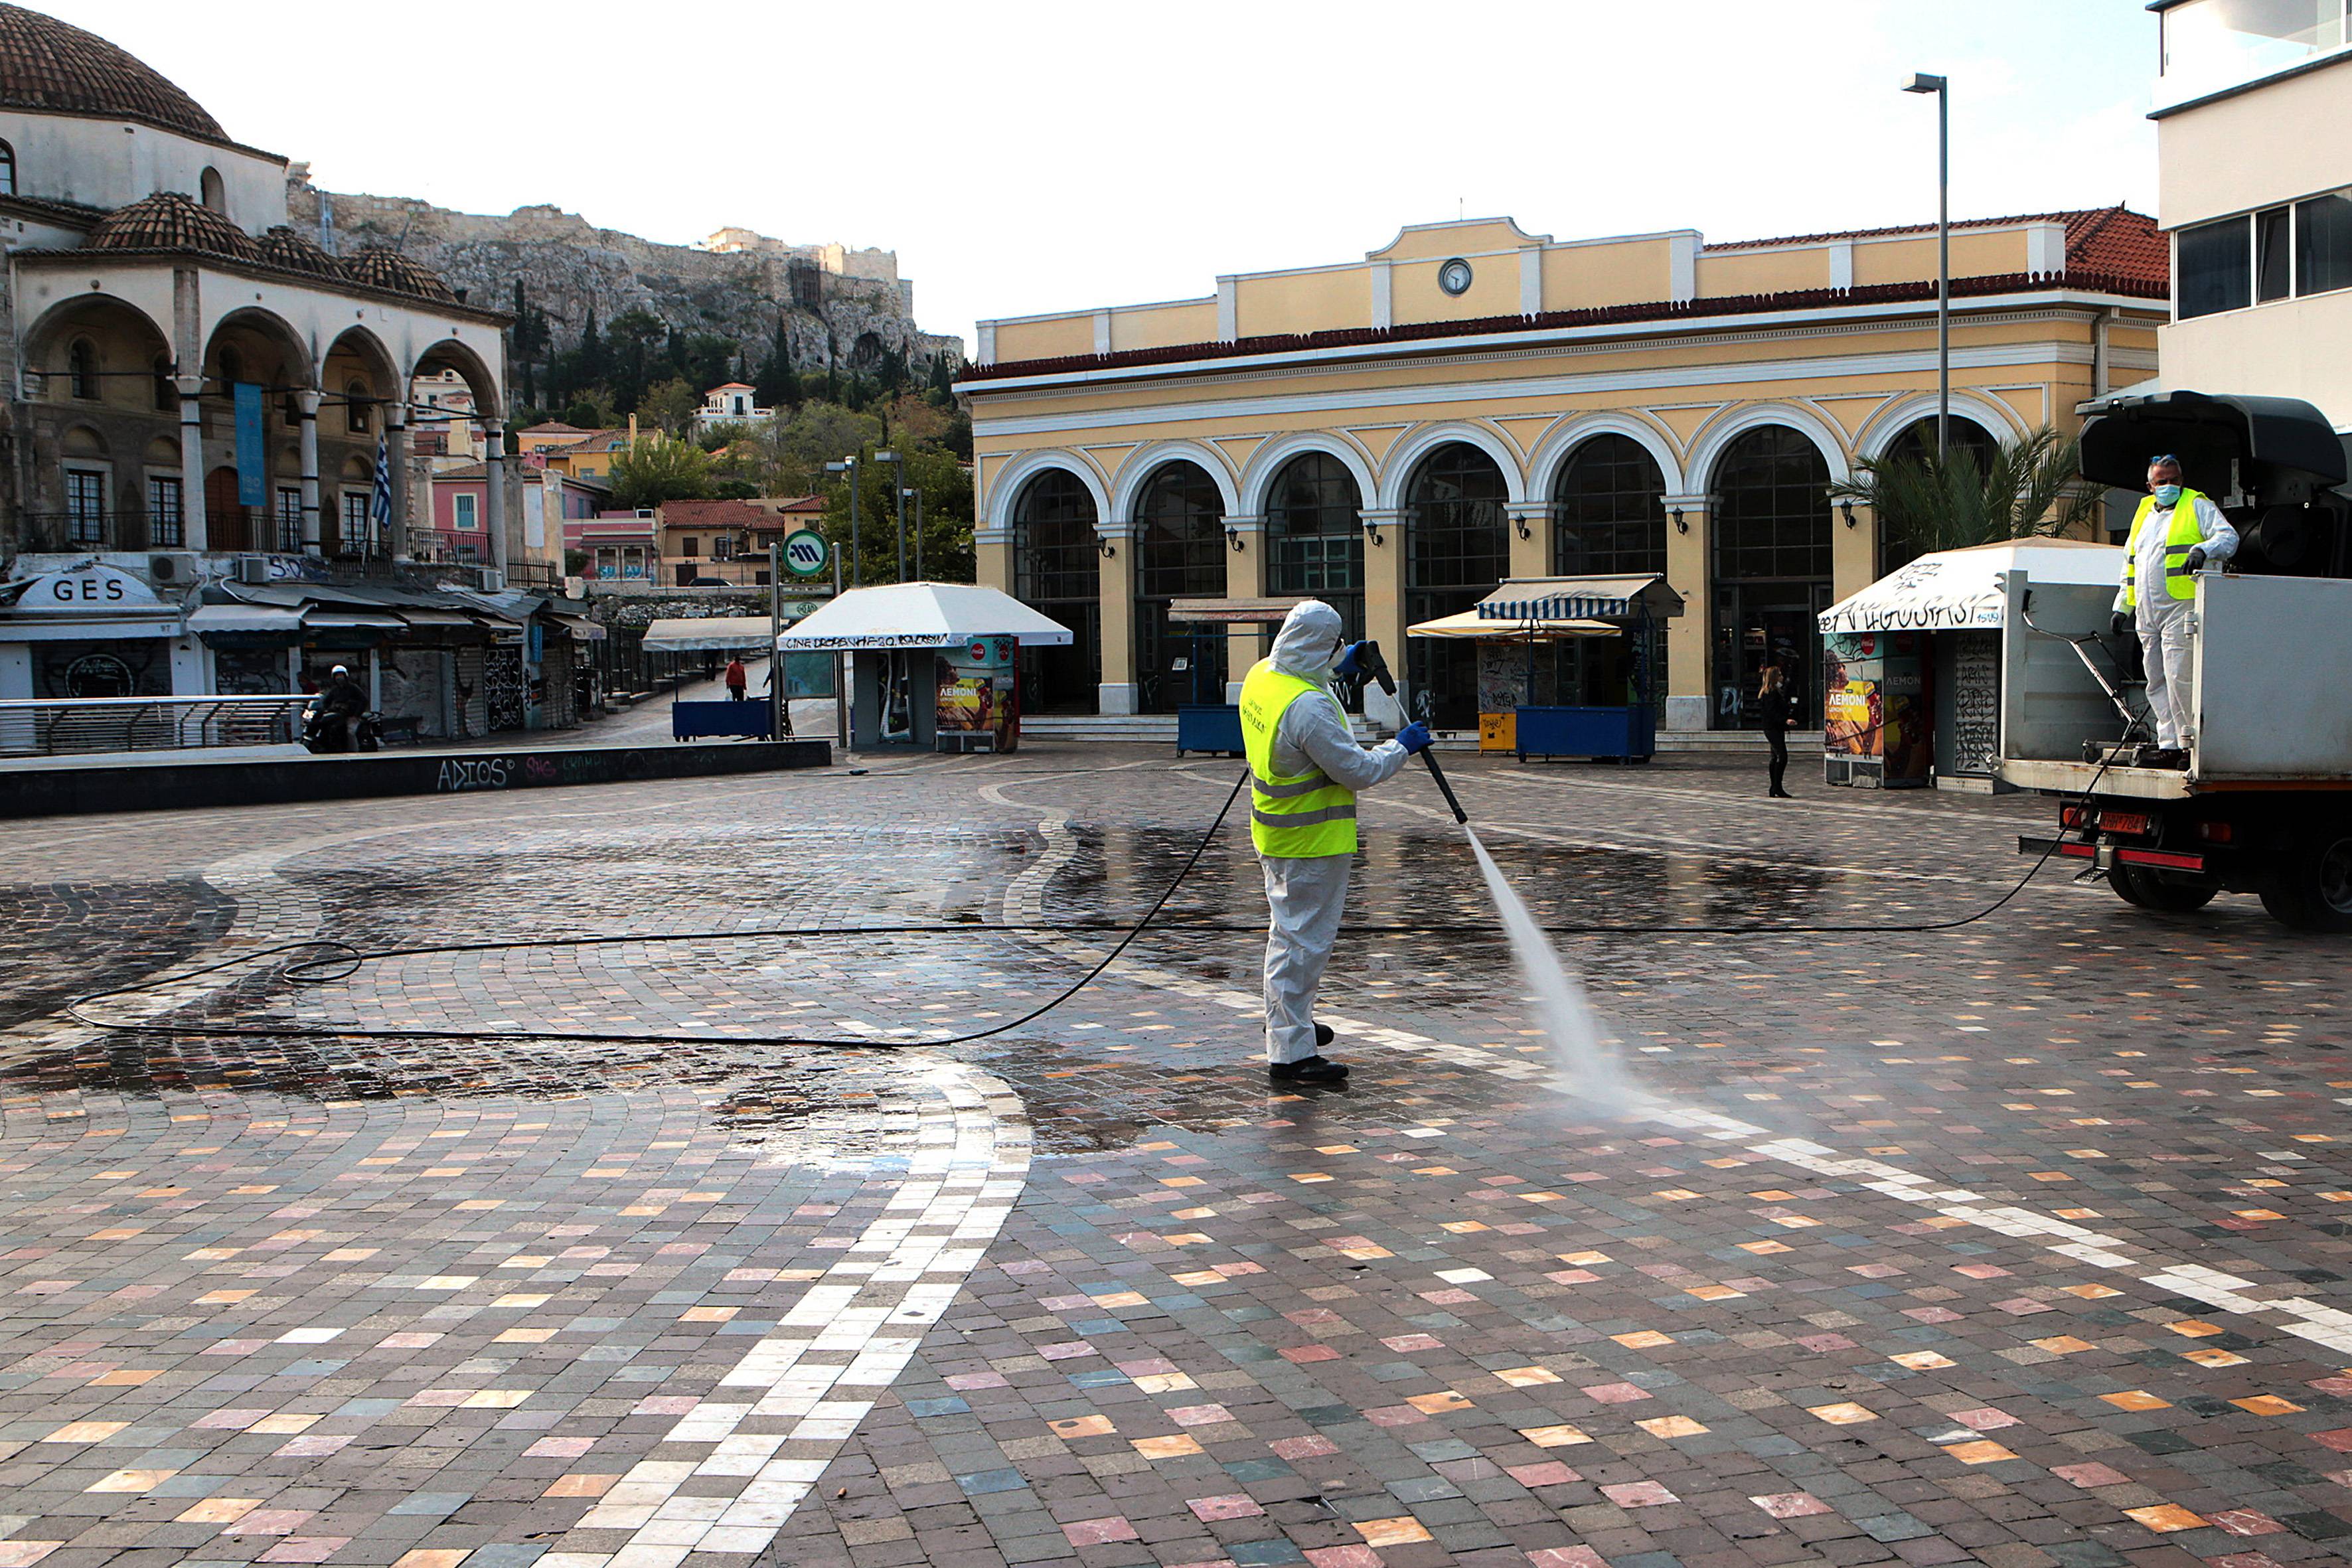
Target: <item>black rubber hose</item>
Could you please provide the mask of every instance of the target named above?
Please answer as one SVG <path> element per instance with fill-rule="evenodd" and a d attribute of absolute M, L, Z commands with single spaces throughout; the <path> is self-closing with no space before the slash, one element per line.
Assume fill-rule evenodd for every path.
<path fill-rule="evenodd" d="M 399 957 L 550 948 L 766 937 L 835 937 L 871 934 L 925 936 L 1004 932 L 1121 931 L 1120 940 L 1098 963 L 1048 1001 L 1013 1020 L 966 1034 L 916 1039 L 844 1038 L 787 1035 L 709 1037 L 710 1043 L 851 1049 L 930 1048 L 971 1043 L 1021 1028 L 1059 1007 L 1097 979 L 1148 930 L 1194 868 L 1231 813 L 1250 776 L 1244 770 L 1194 848 L 1148 911 L 1132 927 L 1087 922 L 788 927 L 494 940 L 367 950 L 337 939 L 320 938 L 284 943 L 171 975 L 75 997 L 62 1010 L 76 1021 L 110 1033 L 168 1037 L 509 1041 L 544 1039 L 604 1044 L 642 1044 L 679 1038 L 657 1034 L 451 1027 L 399 1029 L 299 1023 L 253 1026 L 114 1021 L 92 1016 L 85 1009 L 106 999 L 142 994 L 154 988 L 295 952 L 314 953 L 283 966 L 281 973 L 299 984 L 325 984 L 347 977 L 369 962 Z M 2054 841 L 1994 902 L 1966 915 L 1936 921 L 1809 925 L 1577 922 L 1545 924 L 1546 933 L 1570 935 L 1706 935 L 1927 934 L 1958 929 L 1988 918 L 2012 901 L 2057 852 Z M 1498 934 L 1498 927 L 1479 923 L 1426 921 L 1342 924 L 1340 931 L 1349 935 Z M 1255 923 L 1177 921 L 1159 926 L 1158 934 L 1261 932 Z M 2082 792 L 2086 800 L 2108 767 L 2104 763 Z"/>

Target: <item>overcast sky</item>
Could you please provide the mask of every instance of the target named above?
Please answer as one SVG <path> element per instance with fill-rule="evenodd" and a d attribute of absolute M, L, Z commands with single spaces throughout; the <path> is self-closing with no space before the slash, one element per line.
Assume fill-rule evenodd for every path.
<path fill-rule="evenodd" d="M 112 39 L 177 80 L 239 140 L 311 163 L 318 184 L 487 213 L 551 202 L 603 226 L 683 244 L 731 223 L 797 242 L 831 240 L 897 249 L 925 329 L 971 336 L 975 319 L 1210 294 L 1216 274 L 1360 258 L 1408 223 L 1500 214 L 1560 239 L 1694 226 L 1713 241 L 1933 219 L 1934 102 L 1896 91 L 1915 68 L 1952 79 L 1955 217 L 2114 204 L 2153 211 L 2155 23 L 2139 0 L 902 0 L 888 5 L 772 0 L 667 9 L 636 1 L 350 7 L 289 0 L 49 0 L 44 8 Z"/>

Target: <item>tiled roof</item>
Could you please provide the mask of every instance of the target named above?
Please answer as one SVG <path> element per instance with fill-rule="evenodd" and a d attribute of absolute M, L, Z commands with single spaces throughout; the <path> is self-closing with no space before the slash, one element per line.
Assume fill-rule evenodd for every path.
<path fill-rule="evenodd" d="M 341 274 L 332 258 L 312 240 L 289 226 L 277 226 L 268 229 L 258 242 L 259 257 L 270 264 L 291 270 L 340 280 Z"/>
<path fill-rule="evenodd" d="M 170 250 L 217 256 L 249 261 L 263 259 L 260 247 L 224 216 L 177 192 L 163 190 L 109 214 L 89 230 L 86 242 L 88 248 L 108 250 Z"/>
<path fill-rule="evenodd" d="M 701 528 L 752 528 L 775 525 L 774 515 L 739 500 L 682 500 L 664 502 L 658 507 L 659 520 L 665 526 Z"/>
<path fill-rule="evenodd" d="M 341 269 L 350 279 L 373 287 L 451 303 L 458 302 L 457 295 L 443 279 L 413 259 L 387 247 L 369 247 L 341 259 Z"/>
<path fill-rule="evenodd" d="M 101 37 L 51 16 L 14 5 L 0 5 L 0 107 L 103 116 L 138 121 L 216 142 L 228 140 L 221 125 L 184 90 L 125 50 Z"/>

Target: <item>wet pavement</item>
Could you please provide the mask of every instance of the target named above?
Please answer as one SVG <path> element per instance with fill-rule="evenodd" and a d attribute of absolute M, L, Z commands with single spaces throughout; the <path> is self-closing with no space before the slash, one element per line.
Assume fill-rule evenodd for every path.
<path fill-rule="evenodd" d="M 1236 769 L 1141 749 L 1034 746 L 1018 755 L 533 794 L 0 825 L 0 1564 L 394 1563 L 407 1568 L 731 1568 L 756 1563 L 1505 1564 L 1558 1568 L 1974 1563 L 2006 1568 L 2339 1562 L 2352 1541 L 2352 1085 L 2343 941 L 2291 934 L 2231 896 L 2192 916 L 2151 916 L 2049 870 L 1989 919 L 1939 930 L 2009 892 L 2043 802 L 1829 792 L 1765 802 L 1759 773 L 1697 762 L 1631 770 L 1448 761 L 1488 847 L 1584 974 L 1633 1088 L 1613 1109 L 1528 1016 L 1465 848 L 1417 773 L 1365 799 L 1366 847 L 1325 1011 L 1359 1073 L 1347 1091 L 1276 1092 L 1255 1062 L 1256 870 L 1230 821 L 1148 931 L 1099 981 L 1039 1019 L 1192 858 Z M 389 953 L 289 978 L 268 950 L 327 937 L 373 951 L 591 934 L 603 944 Z M 150 982 L 91 1007 L 111 1028 L 59 1011 L 76 994 Z"/>

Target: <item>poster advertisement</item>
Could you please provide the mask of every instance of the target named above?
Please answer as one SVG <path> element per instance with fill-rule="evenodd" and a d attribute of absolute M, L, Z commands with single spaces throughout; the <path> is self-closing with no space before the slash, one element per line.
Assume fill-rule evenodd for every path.
<path fill-rule="evenodd" d="M 1853 778 L 1885 787 L 1913 787 L 1928 783 L 1933 763 L 1932 708 L 1927 697 L 1926 635 L 1916 631 L 1826 633 L 1824 639 L 1825 678 L 1824 752 L 1831 758 L 1853 762 Z"/>
<path fill-rule="evenodd" d="M 991 733 L 996 752 L 1013 751 L 1018 742 L 1018 706 L 1014 676 L 1015 637 L 1006 635 L 976 637 L 957 647 L 942 649 L 938 655 L 935 724 L 939 733 Z"/>

